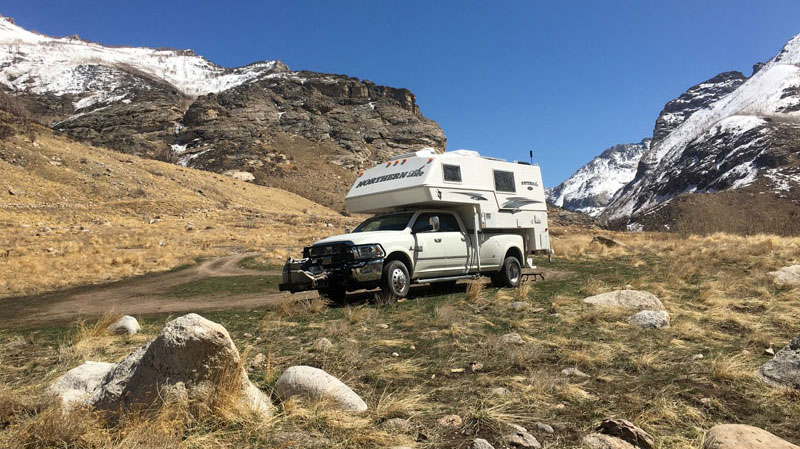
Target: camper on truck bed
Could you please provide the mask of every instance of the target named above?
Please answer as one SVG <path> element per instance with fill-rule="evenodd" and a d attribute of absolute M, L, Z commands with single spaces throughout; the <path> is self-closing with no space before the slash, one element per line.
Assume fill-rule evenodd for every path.
<path fill-rule="evenodd" d="M 478 152 L 461 150 L 437 154 L 432 148 L 423 150 L 401 155 L 360 173 L 344 201 L 350 212 L 379 214 L 365 221 L 350 233 L 329 237 L 304 248 L 302 259 L 289 259 L 284 268 L 280 290 L 293 292 L 315 290 L 335 301 L 342 301 L 347 291 L 379 287 L 392 296 L 405 297 L 413 283 L 455 282 L 482 274 L 490 277 L 495 285 L 515 288 L 521 281 L 523 268 L 531 266 L 530 254 L 550 254 L 546 204 L 539 166 L 479 156 Z"/>

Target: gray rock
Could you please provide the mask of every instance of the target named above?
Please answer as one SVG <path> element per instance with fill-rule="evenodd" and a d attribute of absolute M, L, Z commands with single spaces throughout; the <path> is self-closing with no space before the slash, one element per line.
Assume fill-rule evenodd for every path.
<path fill-rule="evenodd" d="M 48 388 L 48 392 L 55 395 L 61 400 L 62 405 L 68 408 L 81 405 L 91 398 L 96 392 L 104 378 L 115 365 L 111 363 L 88 361 L 70 370 L 62 376 L 52 385 Z"/>
<path fill-rule="evenodd" d="M 267 357 L 262 353 L 258 353 L 250 360 L 249 365 L 249 369 L 252 371 L 260 370 L 264 367 L 267 361 Z"/>
<path fill-rule="evenodd" d="M 149 408 L 160 405 L 164 400 L 164 391 L 184 393 L 191 398 L 204 398 L 211 400 L 218 390 L 224 389 L 226 394 L 238 395 L 242 404 L 252 411 L 264 417 L 272 416 L 273 407 L 266 396 L 250 382 L 245 371 L 241 366 L 239 353 L 225 328 L 196 314 L 188 314 L 167 323 L 155 339 L 132 353 L 113 367 L 104 378 L 91 398 L 87 402 L 97 409 L 112 412 L 125 411 L 132 407 L 139 408 Z"/>
<path fill-rule="evenodd" d="M 591 377 L 591 376 L 574 367 L 569 367 L 571 368 L 566 368 L 561 371 L 562 376 L 572 377 L 587 378 Z"/>
<path fill-rule="evenodd" d="M 506 443 L 514 447 L 531 448 L 540 449 L 541 445 L 536 438 L 529 433 L 525 427 L 512 424 L 508 426 L 510 427 L 511 431 L 504 436 Z"/>
<path fill-rule="evenodd" d="M 582 440 L 582 446 L 591 449 L 636 449 L 636 447 L 625 441 L 612 436 L 599 433 L 591 433 Z"/>
<path fill-rule="evenodd" d="M 333 344 L 328 338 L 323 337 L 318 339 L 314 342 L 312 346 L 315 351 L 321 352 L 325 352 L 333 348 Z"/>
<path fill-rule="evenodd" d="M 646 432 L 628 420 L 620 419 L 604 419 L 596 430 L 603 434 L 618 438 L 634 446 L 644 449 L 653 449 L 655 442 L 654 438 Z"/>
<path fill-rule="evenodd" d="M 392 418 L 385 421 L 382 425 L 383 429 L 388 431 L 399 432 L 408 432 L 414 429 L 409 421 L 405 419 L 401 418 Z"/>
<path fill-rule="evenodd" d="M 705 437 L 703 448 L 706 449 L 800 449 L 800 446 L 795 445 L 778 437 L 771 433 L 759 428 L 747 425 L 739 424 L 724 424 L 715 426 L 708 431 Z"/>
<path fill-rule="evenodd" d="M 661 310 L 657 311 L 651 310 L 643 310 L 631 316 L 629 320 L 633 324 L 646 329 L 661 329 L 668 328 L 670 324 L 669 315 L 666 311 Z"/>
<path fill-rule="evenodd" d="M 505 396 L 509 394 L 510 394 L 510 392 L 507 388 L 503 387 L 497 387 L 490 390 L 490 394 L 494 396 Z"/>
<path fill-rule="evenodd" d="M 553 427 L 545 423 L 539 422 L 535 423 L 537 431 L 551 434 L 555 433 Z"/>
<path fill-rule="evenodd" d="M 107 330 L 111 333 L 121 335 L 133 335 L 139 332 L 140 326 L 138 322 L 134 317 L 128 315 L 124 315 L 112 324 L 108 326 Z"/>
<path fill-rule="evenodd" d="M 335 377 L 320 369 L 307 366 L 294 366 L 287 369 L 280 377 L 274 387 L 275 394 L 283 401 L 293 396 L 299 395 L 316 401 L 329 399 L 336 403 L 339 408 L 345 411 L 359 413 L 367 411 L 367 404 L 350 388 Z"/>
<path fill-rule="evenodd" d="M 471 449 L 494 449 L 494 445 L 493 447 L 487 440 L 479 438 L 476 438 L 473 442 L 471 446 Z"/>
<path fill-rule="evenodd" d="M 511 332 L 500 337 L 498 341 L 502 344 L 511 345 L 520 345 L 525 344 L 525 340 L 516 332 Z"/>
<path fill-rule="evenodd" d="M 782 268 L 779 270 L 767 273 L 769 275 L 773 276 L 775 284 L 783 286 L 800 286 L 800 264 Z"/>
<path fill-rule="evenodd" d="M 759 376 L 769 384 L 777 386 L 784 386 L 800 390 L 800 335 L 789 342 L 790 343 L 775 354 L 774 358 L 763 365 L 759 370 Z"/>
<path fill-rule="evenodd" d="M 611 307 L 637 311 L 648 310 L 657 310 L 655 311 L 665 310 L 664 306 L 656 296 L 648 292 L 635 290 L 618 290 L 588 297 L 584 299 L 584 303 L 602 307 Z"/>
<path fill-rule="evenodd" d="M 518 312 L 527 309 L 530 305 L 529 303 L 522 301 L 514 301 L 509 304 L 509 305 L 511 309 Z"/>

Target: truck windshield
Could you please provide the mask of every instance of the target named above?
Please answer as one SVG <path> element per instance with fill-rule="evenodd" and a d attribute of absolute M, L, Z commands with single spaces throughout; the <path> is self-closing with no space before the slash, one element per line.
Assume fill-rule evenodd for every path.
<path fill-rule="evenodd" d="M 385 215 L 373 217 L 365 221 L 353 230 L 354 233 L 360 232 L 383 231 L 398 231 L 406 228 L 413 214 L 414 213 L 401 213 L 397 214 Z"/>

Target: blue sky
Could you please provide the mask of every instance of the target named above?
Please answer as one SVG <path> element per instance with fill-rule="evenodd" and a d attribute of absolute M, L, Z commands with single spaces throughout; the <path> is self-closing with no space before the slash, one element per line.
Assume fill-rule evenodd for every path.
<path fill-rule="evenodd" d="M 655 118 L 665 103 L 689 87 L 724 71 L 738 70 L 750 75 L 752 63 L 772 58 L 791 37 L 800 32 L 800 1 L 771 0 L 567 1 L 320 1 L 134 2 L 17 0 L 0 6 L 0 14 L 14 17 L 20 26 L 54 36 L 77 34 L 86 39 L 112 45 L 189 48 L 223 66 L 237 66 L 264 59 L 280 59 L 294 69 L 341 73 L 413 91 L 424 114 L 440 123 L 448 137 L 448 149 L 469 148 L 491 156 L 526 160 L 529 148 L 543 168 L 546 186 L 554 186 L 604 149 L 616 143 L 635 142 L 651 135 Z"/>

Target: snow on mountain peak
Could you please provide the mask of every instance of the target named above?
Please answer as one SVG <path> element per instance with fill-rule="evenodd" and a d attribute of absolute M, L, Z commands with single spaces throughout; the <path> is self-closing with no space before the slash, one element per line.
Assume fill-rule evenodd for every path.
<path fill-rule="evenodd" d="M 197 96 L 222 91 L 255 80 L 275 71 L 286 69 L 279 61 L 265 61 L 231 69 L 219 66 L 186 50 L 167 50 L 142 47 L 109 47 L 72 37 L 54 38 L 28 31 L 16 25 L 9 18 L 0 18 L 0 83 L 15 91 L 27 91 L 31 93 L 61 95 L 70 94 L 84 97 L 73 105 L 77 108 L 84 108 L 100 102 L 108 102 L 125 98 L 124 91 L 131 86 L 130 76 L 142 78 L 136 87 L 146 87 L 147 81 L 169 84 L 186 96 Z"/>

